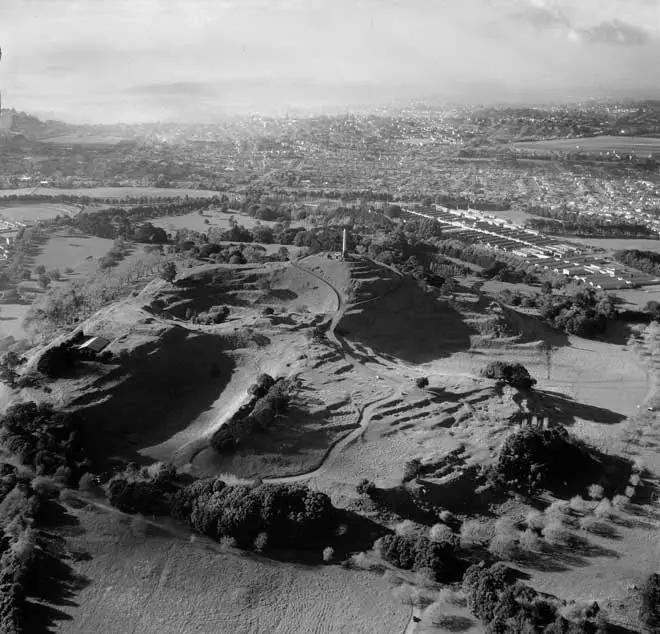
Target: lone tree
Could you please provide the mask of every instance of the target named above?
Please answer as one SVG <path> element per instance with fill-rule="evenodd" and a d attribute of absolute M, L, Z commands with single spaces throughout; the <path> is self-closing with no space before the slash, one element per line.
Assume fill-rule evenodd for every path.
<path fill-rule="evenodd" d="M 536 379 L 532 378 L 528 370 L 521 363 L 507 363 L 499 361 L 495 361 L 488 364 L 482 371 L 482 375 L 486 378 L 495 379 L 501 384 L 505 384 L 519 389 L 530 390 L 537 383 Z"/>
<path fill-rule="evenodd" d="M 177 272 L 175 264 L 172 262 L 166 262 L 163 266 L 161 272 L 161 278 L 168 282 L 172 283 L 176 276 Z"/>

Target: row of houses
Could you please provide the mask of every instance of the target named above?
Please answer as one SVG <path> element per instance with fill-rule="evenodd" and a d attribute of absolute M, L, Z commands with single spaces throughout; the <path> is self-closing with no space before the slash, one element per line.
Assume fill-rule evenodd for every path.
<path fill-rule="evenodd" d="M 535 231 L 509 225 L 503 221 L 485 218 L 473 212 L 447 209 L 436 205 L 434 209 L 425 209 L 421 211 L 406 210 L 406 214 L 413 218 L 418 217 L 434 219 L 442 225 L 446 237 L 477 244 L 517 255 L 520 257 L 545 259 L 580 252 L 580 248 L 576 245 L 563 243 L 543 235 Z"/>
<path fill-rule="evenodd" d="M 554 262 L 537 263 L 537 267 L 573 278 L 600 290 L 613 290 L 638 287 L 643 285 L 660 284 L 660 278 L 632 269 L 622 264 L 610 261 L 594 255 L 584 255 L 558 259 Z"/>

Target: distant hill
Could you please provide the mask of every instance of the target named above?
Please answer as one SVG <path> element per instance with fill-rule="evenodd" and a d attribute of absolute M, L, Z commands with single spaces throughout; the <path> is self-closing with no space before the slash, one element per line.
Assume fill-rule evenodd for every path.
<path fill-rule="evenodd" d="M 0 136 L 10 136 L 13 142 L 36 142 L 72 145 L 76 144 L 85 145 L 115 145 L 120 143 L 133 142 L 142 138 L 120 126 L 108 126 L 74 125 L 55 120 L 49 120 L 43 121 L 36 117 L 26 113 L 8 109 L 3 109 L 0 114 Z"/>
<path fill-rule="evenodd" d="M 74 127 L 59 121 L 43 121 L 29 114 L 11 109 L 3 109 L 0 113 L 0 133 L 9 134 L 13 136 L 20 135 L 31 141 L 40 140 L 51 136 L 60 135 Z"/>

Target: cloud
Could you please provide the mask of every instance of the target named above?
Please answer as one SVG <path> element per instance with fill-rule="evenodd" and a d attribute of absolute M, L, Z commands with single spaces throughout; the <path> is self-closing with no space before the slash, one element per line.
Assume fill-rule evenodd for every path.
<path fill-rule="evenodd" d="M 652 39 L 651 34 L 646 30 L 631 24 L 615 19 L 610 21 L 605 21 L 592 28 L 578 30 L 577 32 L 581 40 L 590 44 L 610 44 L 626 46 L 639 46 L 649 43 Z"/>
<path fill-rule="evenodd" d="M 543 2 L 534 2 L 531 4 L 523 4 L 511 14 L 511 18 L 515 20 L 528 23 L 537 29 L 541 29 L 563 27 L 570 27 L 570 22 L 564 13 L 556 6 Z"/>

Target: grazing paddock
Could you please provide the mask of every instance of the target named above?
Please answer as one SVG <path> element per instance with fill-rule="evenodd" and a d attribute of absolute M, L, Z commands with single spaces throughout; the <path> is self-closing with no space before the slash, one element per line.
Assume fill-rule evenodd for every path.
<path fill-rule="evenodd" d="M 625 153 L 632 152 L 642 154 L 660 154 L 660 138 L 619 136 L 599 136 L 588 138 L 573 138 L 518 142 L 510 145 L 516 149 L 527 150 L 534 152 L 555 151 L 577 151 L 589 153 L 605 153 L 610 152 Z"/>
<path fill-rule="evenodd" d="M 46 243 L 35 260 L 34 266 L 44 265 L 47 270 L 59 269 L 63 273 L 66 268 L 71 268 L 75 271 L 72 277 L 77 278 L 95 273 L 98 266 L 98 259 L 105 255 L 113 246 L 113 240 L 89 236 L 75 235 L 62 231 L 53 234 Z"/>
<path fill-rule="evenodd" d="M 277 223 L 269 221 L 259 221 L 250 216 L 236 213 L 236 214 L 225 213 L 218 210 L 203 211 L 203 215 L 198 212 L 192 212 L 186 215 L 170 216 L 166 216 L 151 220 L 154 225 L 162 228 L 169 232 L 175 232 L 182 229 L 187 229 L 202 232 L 206 232 L 211 228 L 229 229 L 230 225 L 230 219 L 234 218 L 238 224 L 250 229 L 254 227 L 258 222 L 265 226 L 273 226 Z M 208 224 L 204 221 L 208 220 Z"/>
<path fill-rule="evenodd" d="M 139 632 L 143 634 L 181 634 L 185 632 L 251 634 L 266 632 L 273 634 L 295 634 L 302 632 L 321 634 L 371 634 L 375 632 L 403 632 L 410 617 L 410 609 L 392 598 L 387 582 L 379 575 L 362 571 L 348 571 L 337 565 L 323 565 L 319 551 L 318 560 L 304 565 L 274 560 L 251 553 L 225 548 L 205 538 L 193 535 L 166 522 L 162 529 L 121 514 L 104 511 L 76 510 L 80 524 L 72 540 L 75 550 L 89 553 L 90 559 L 74 563 L 76 570 L 91 581 L 67 606 L 57 606 L 73 619 L 59 621 L 58 630 L 64 634 Z"/>
<path fill-rule="evenodd" d="M 182 197 L 186 196 L 193 197 L 211 197 L 220 195 L 217 191 L 188 189 L 145 187 L 111 187 L 77 188 L 64 189 L 64 188 L 38 187 L 29 189 L 25 188 L 0 190 L 0 198 L 12 195 L 47 195 L 58 196 L 62 195 L 77 196 L 87 196 L 93 198 L 113 198 L 119 200 L 126 197 Z"/>

